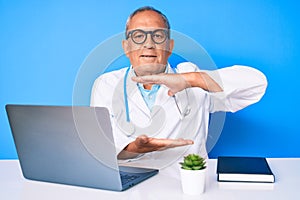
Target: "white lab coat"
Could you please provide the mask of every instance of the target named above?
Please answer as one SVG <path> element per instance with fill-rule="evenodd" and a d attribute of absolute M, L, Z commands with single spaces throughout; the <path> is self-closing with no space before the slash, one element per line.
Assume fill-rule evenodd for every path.
<path fill-rule="evenodd" d="M 235 112 L 260 100 L 265 92 L 267 84 L 266 78 L 260 71 L 249 67 L 236 65 L 212 71 L 205 71 L 223 88 L 224 92 L 213 93 L 205 91 L 200 88 L 187 88 L 188 98 L 184 90 L 177 94 L 179 108 L 183 111 L 186 105 L 190 105 L 192 113 L 183 118 L 176 105 L 174 98 L 167 95 L 168 89 L 162 84 L 156 96 L 155 104 L 159 109 L 163 111 L 158 120 L 152 120 L 151 113 L 143 99 L 140 92 L 137 88 L 136 83 L 131 80 L 131 76 L 134 76 L 133 69 L 128 73 L 127 83 L 128 103 L 131 122 L 140 128 L 137 134 L 145 134 L 151 137 L 164 138 L 184 138 L 194 140 L 194 144 L 190 146 L 180 147 L 156 152 L 148 153 L 134 160 L 135 165 L 158 168 L 162 168 L 171 164 L 180 159 L 184 155 L 190 153 L 196 153 L 207 158 L 206 143 L 210 114 L 218 111 Z M 92 89 L 91 102 L 91 106 L 100 107 L 106 107 L 110 110 L 113 131 L 117 154 L 131 142 L 135 140 L 135 136 L 129 136 L 125 134 L 128 129 L 124 128 L 121 121 L 126 122 L 124 98 L 123 92 L 124 88 L 124 77 L 127 67 L 122 69 L 104 74 L 97 78 Z M 182 63 L 177 66 L 177 73 L 200 71 L 198 67 L 191 62 Z M 168 73 L 173 73 L 173 71 L 168 64 Z M 152 125 L 156 123 L 154 130 Z"/>

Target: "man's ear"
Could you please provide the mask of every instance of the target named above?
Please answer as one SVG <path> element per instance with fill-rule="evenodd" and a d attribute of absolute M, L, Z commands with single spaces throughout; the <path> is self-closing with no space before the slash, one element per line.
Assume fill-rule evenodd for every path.
<path fill-rule="evenodd" d="M 126 40 L 122 40 L 122 47 L 126 56 L 129 57 L 129 52 L 128 41 Z"/>

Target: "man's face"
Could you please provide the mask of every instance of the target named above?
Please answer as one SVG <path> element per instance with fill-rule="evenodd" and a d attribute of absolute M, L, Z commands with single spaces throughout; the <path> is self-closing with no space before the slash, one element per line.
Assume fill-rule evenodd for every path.
<path fill-rule="evenodd" d="M 122 44 L 126 55 L 129 59 L 137 75 L 143 75 L 156 74 L 164 72 L 167 61 L 169 56 L 171 55 L 174 44 L 174 41 L 167 38 L 163 43 L 159 44 L 155 43 L 151 38 L 151 34 L 147 34 L 147 38 L 144 43 L 138 44 L 135 43 L 130 36 L 127 40 L 123 40 Z M 145 31 L 154 31 L 158 29 L 166 29 L 163 19 L 159 14 L 153 11 L 143 11 L 136 14 L 131 20 L 128 26 L 128 30 L 126 34 L 133 30 L 139 29 Z"/>

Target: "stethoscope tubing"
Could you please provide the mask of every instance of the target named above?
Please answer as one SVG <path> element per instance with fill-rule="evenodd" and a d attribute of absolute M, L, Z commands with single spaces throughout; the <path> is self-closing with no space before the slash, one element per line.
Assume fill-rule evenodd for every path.
<path fill-rule="evenodd" d="M 130 122 L 129 109 L 127 94 L 127 79 L 129 71 L 131 67 L 129 66 L 126 71 L 124 78 L 124 85 L 123 87 L 124 99 L 126 114 L 126 121 L 129 122 Z"/>

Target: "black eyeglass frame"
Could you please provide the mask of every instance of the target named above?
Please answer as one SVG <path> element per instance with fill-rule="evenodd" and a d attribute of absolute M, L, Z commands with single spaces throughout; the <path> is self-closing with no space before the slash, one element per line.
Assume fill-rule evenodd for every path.
<path fill-rule="evenodd" d="M 137 44 L 143 44 L 147 39 L 149 33 L 151 36 L 152 41 L 157 44 L 161 44 L 165 42 L 167 39 L 171 39 L 170 38 L 169 30 L 165 29 L 158 29 L 151 31 L 147 31 L 140 29 L 135 29 L 130 31 L 129 31 L 127 35 L 126 36 L 126 40 L 128 40 L 130 36 L 132 40 L 132 41 Z M 145 37 L 143 41 L 141 42 L 136 42 L 132 37 L 133 33 L 137 31 L 139 31 L 145 34 Z M 161 42 L 156 42 L 153 38 L 154 33 L 159 31 L 163 31 L 166 36 L 164 40 Z"/>

